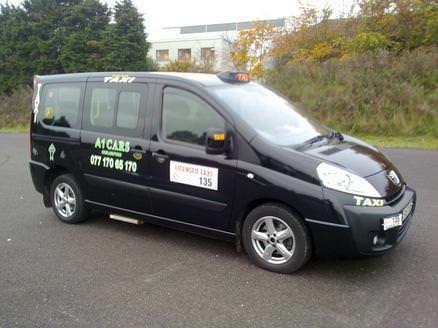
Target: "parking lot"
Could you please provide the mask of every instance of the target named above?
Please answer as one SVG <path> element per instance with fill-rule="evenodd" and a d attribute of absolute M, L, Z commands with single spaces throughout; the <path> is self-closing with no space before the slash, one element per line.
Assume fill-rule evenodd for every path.
<path fill-rule="evenodd" d="M 407 180 L 418 192 L 417 212 L 410 230 L 404 240 L 396 249 L 382 257 L 351 260 L 313 260 L 297 274 L 281 275 L 262 270 L 251 264 L 244 253 L 236 253 L 233 244 L 146 224 L 138 226 L 97 217 L 78 225 L 62 224 L 50 210 L 43 207 L 40 195 L 33 188 L 28 168 L 29 151 L 28 138 L 26 134 L 0 134 L 0 327 L 270 327 L 438 327 L 438 151 L 406 150 L 385 149 L 385 153 L 396 163 Z"/>

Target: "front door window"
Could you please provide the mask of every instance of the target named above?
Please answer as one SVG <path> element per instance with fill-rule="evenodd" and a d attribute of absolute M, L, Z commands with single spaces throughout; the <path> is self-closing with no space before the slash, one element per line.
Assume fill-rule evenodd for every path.
<path fill-rule="evenodd" d="M 197 96 L 189 92 L 175 88 L 167 87 L 164 91 L 163 101 L 162 130 L 164 138 L 171 141 L 177 141 L 200 146 L 204 146 L 206 133 L 208 129 L 213 128 L 221 130 L 225 130 L 225 121 L 210 105 Z"/>

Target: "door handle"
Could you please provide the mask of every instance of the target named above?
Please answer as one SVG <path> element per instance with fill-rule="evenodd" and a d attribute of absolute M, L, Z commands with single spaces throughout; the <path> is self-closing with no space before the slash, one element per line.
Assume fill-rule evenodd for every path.
<path fill-rule="evenodd" d="M 166 153 L 162 151 L 157 151 L 159 152 L 154 152 L 153 151 L 152 156 L 159 164 L 163 164 L 169 157 Z"/>

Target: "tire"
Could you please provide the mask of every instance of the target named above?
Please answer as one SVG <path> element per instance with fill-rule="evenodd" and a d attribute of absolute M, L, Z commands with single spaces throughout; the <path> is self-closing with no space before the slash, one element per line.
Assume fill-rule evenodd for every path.
<path fill-rule="evenodd" d="M 260 206 L 252 210 L 247 216 L 243 224 L 242 231 L 242 236 L 243 246 L 253 263 L 260 267 L 274 272 L 283 273 L 291 273 L 296 271 L 303 267 L 311 257 L 312 247 L 310 235 L 307 228 L 299 217 L 286 207 L 279 204 L 269 203 Z"/>
<path fill-rule="evenodd" d="M 73 224 L 81 222 L 87 219 L 88 213 L 84 205 L 84 199 L 83 194 L 77 182 L 71 174 L 64 174 L 55 178 L 51 186 L 50 193 L 52 208 L 57 217 L 63 222 Z"/>

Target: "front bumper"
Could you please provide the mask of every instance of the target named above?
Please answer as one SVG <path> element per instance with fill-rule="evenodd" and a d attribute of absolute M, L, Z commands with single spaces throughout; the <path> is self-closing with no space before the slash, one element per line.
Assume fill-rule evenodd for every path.
<path fill-rule="evenodd" d="M 393 204 L 377 208 L 372 208 L 353 206 L 344 206 L 346 217 L 351 230 L 352 235 L 359 253 L 366 255 L 379 254 L 387 251 L 395 246 L 405 235 L 411 224 L 416 202 L 416 194 L 414 190 L 410 188 L 406 188 L 404 194 L 398 201 Z M 401 226 L 395 227 L 384 231 L 383 226 L 383 218 L 400 214 L 409 205 L 412 200 L 413 204 L 412 209 L 403 222 Z M 378 244 L 372 243 L 376 236 L 379 240 Z"/>
<path fill-rule="evenodd" d="M 342 222 L 339 224 L 328 224 L 322 221 L 311 220 L 307 220 L 312 233 L 317 255 L 323 256 L 336 254 L 341 255 L 375 255 L 382 254 L 391 249 L 401 241 L 406 234 L 412 222 L 414 212 L 416 203 L 416 194 L 413 189 L 406 187 L 402 195 L 395 201 L 380 207 L 369 207 L 349 205 L 338 206 L 336 211 L 338 216 Z M 403 221 L 402 225 L 384 231 L 382 219 L 400 214 L 411 202 L 413 202 L 412 209 Z"/>

